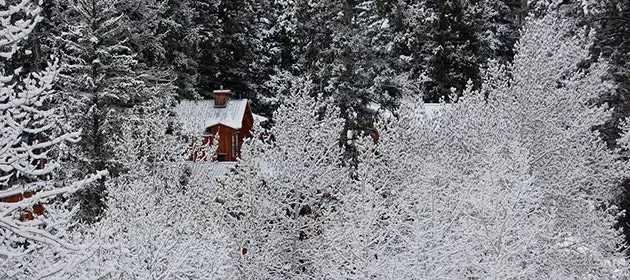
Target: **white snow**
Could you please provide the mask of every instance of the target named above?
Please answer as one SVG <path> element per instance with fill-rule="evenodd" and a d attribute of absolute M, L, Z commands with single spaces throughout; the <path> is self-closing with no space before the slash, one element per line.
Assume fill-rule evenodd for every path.
<path fill-rule="evenodd" d="M 440 103 L 424 103 L 420 106 L 423 106 L 422 112 L 429 118 L 432 118 L 438 115 L 445 110 L 449 108 L 452 104 Z M 392 119 L 394 118 L 393 113 L 389 110 L 382 108 L 380 104 L 374 102 L 370 102 L 367 107 L 369 109 L 374 111 L 378 113 L 381 118 L 385 120 Z M 409 100 L 404 100 L 401 102 L 414 102 Z"/>
<path fill-rule="evenodd" d="M 259 124 L 269 120 L 269 119 L 263 116 L 257 114 L 253 114 L 253 116 L 254 122 Z"/>
<path fill-rule="evenodd" d="M 226 89 L 224 90 L 214 90 L 213 93 L 218 94 L 231 94 L 231 90 Z"/>
<path fill-rule="evenodd" d="M 214 108 L 214 100 L 199 100 L 195 101 L 189 100 L 183 100 L 175 109 L 178 119 L 181 123 L 183 132 L 189 134 L 205 134 L 206 128 L 220 124 L 235 129 L 240 129 L 242 126 L 242 121 L 248 102 L 245 98 L 241 100 L 229 100 L 226 107 L 222 108 Z"/>
<path fill-rule="evenodd" d="M 384 30 L 389 28 L 390 26 L 389 20 L 387 19 L 386 19 L 382 22 L 381 27 L 381 29 L 385 29 Z"/>
<path fill-rule="evenodd" d="M 392 112 L 386 109 L 383 109 L 380 104 L 374 102 L 370 102 L 367 106 L 368 109 L 374 111 L 378 113 L 381 118 L 385 120 L 394 118 Z"/>
<path fill-rule="evenodd" d="M 236 164 L 236 162 L 186 162 L 191 168 L 192 173 L 192 177 L 200 176 L 206 176 L 206 178 L 219 178 L 227 176 L 230 171 Z"/>
<path fill-rule="evenodd" d="M 431 118 L 436 116 L 440 114 L 445 110 L 450 107 L 450 104 L 436 103 L 424 103 L 423 106 L 423 111 L 426 115 L 427 117 Z"/>

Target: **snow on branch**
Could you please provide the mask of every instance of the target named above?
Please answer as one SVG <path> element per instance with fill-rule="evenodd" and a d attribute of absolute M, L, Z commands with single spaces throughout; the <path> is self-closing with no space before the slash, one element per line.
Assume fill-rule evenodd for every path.
<path fill-rule="evenodd" d="M 42 19 L 40 15 L 41 9 L 40 5 L 33 5 L 30 0 L 22 0 L 18 5 L 6 5 L 6 1 L 0 0 L 0 6 L 2 6 L 2 10 L 0 10 L 0 24 L 2 28 L 0 31 L 0 57 L 7 58 L 11 58 L 18 49 L 18 42 L 25 39 L 33 30 L 34 28 Z M 19 15 L 17 14 L 23 15 L 24 19 L 14 20 L 14 15 Z M 42 4 L 40 0 L 38 4 Z"/>
<path fill-rule="evenodd" d="M 45 166 L 39 162 L 46 159 L 48 149 L 62 142 L 77 142 L 79 133 L 68 133 L 55 137 L 51 137 L 45 133 L 54 126 L 53 118 L 55 113 L 54 109 L 41 109 L 42 105 L 49 95 L 57 72 L 57 64 L 53 63 L 40 74 L 32 73 L 19 84 L 11 82 L 12 76 L 0 76 L 0 108 L 3 112 L 0 116 L 0 128 L 3 132 L 0 138 L 0 187 L 5 188 L 9 185 L 9 181 L 21 176 L 39 176 L 49 174 L 57 165 L 53 162 L 49 162 Z"/>
<path fill-rule="evenodd" d="M 53 60 L 45 70 L 21 77 L 21 68 L 13 70 L 11 75 L 0 73 L 0 153 L 0 279 L 19 279 L 32 278 L 41 273 L 52 275 L 61 267 L 68 266 L 86 255 L 88 247 L 80 242 L 81 236 L 67 233 L 67 228 L 77 207 L 70 211 L 64 209 L 73 208 L 63 203 L 54 202 L 56 196 L 72 193 L 108 175 L 108 171 L 100 171 L 86 178 L 63 187 L 56 188 L 57 183 L 47 177 L 60 165 L 49 157 L 49 152 L 61 143 L 79 141 L 79 132 L 73 132 L 56 135 L 54 131 L 59 112 L 45 105 L 51 97 L 52 87 L 58 72 L 57 60 Z M 6 5 L 5 0 L 0 0 L 0 57 L 3 66 L 17 52 L 20 44 L 33 30 L 35 26 L 41 19 L 41 0 L 37 4 L 24 0 L 16 5 Z M 45 212 L 41 203 L 47 203 Z"/>

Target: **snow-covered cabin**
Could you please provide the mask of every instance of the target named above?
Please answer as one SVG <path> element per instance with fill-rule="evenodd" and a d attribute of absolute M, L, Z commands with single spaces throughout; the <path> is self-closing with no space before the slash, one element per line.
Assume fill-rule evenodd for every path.
<path fill-rule="evenodd" d="M 182 132 L 193 137 L 193 152 L 190 157 L 190 160 L 199 160 L 198 157 L 206 158 L 204 152 L 198 153 L 197 148 L 202 146 L 213 145 L 215 135 L 219 135 L 219 141 L 216 154 L 216 161 L 235 161 L 240 155 L 240 150 L 244 139 L 251 136 L 251 131 L 254 121 L 253 115 L 247 99 L 231 99 L 231 90 L 214 90 L 214 100 L 182 100 L 175 110 L 178 118 L 182 126 Z"/>

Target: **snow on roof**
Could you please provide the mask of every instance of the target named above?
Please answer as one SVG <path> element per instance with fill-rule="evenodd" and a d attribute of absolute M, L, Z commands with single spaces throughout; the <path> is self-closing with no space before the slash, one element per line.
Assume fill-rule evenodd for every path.
<path fill-rule="evenodd" d="M 216 93 L 221 94 L 231 94 L 231 90 L 214 90 L 213 93 L 218 94 Z"/>
<path fill-rule="evenodd" d="M 220 108 L 214 108 L 214 100 L 182 100 L 175 110 L 178 119 L 182 125 L 182 129 L 184 133 L 193 134 L 204 134 L 207 128 L 219 124 L 227 126 L 234 129 L 240 129 L 242 126 L 242 122 L 248 102 L 245 98 L 241 100 L 229 100 L 226 107 Z"/>
<path fill-rule="evenodd" d="M 256 114 L 252 114 L 253 116 L 254 122 L 257 123 L 262 123 L 269 120 L 269 119 L 263 116 Z"/>

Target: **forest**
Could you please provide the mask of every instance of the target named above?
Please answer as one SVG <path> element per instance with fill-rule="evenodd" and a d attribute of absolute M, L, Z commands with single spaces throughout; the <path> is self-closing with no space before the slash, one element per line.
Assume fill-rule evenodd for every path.
<path fill-rule="evenodd" d="M 630 195 L 630 0 L 45 0 L 0 0 L 0 279 L 629 279 Z M 268 120 L 254 124 L 251 137 L 243 143 L 239 158 L 222 177 L 196 168 L 215 164 L 190 161 L 192 135 L 185 134 L 174 110 L 182 101 L 211 99 L 216 89 L 231 89 L 234 99 L 247 99 L 252 111 Z M 437 112 L 429 115 L 424 104 L 441 104 Z"/>

